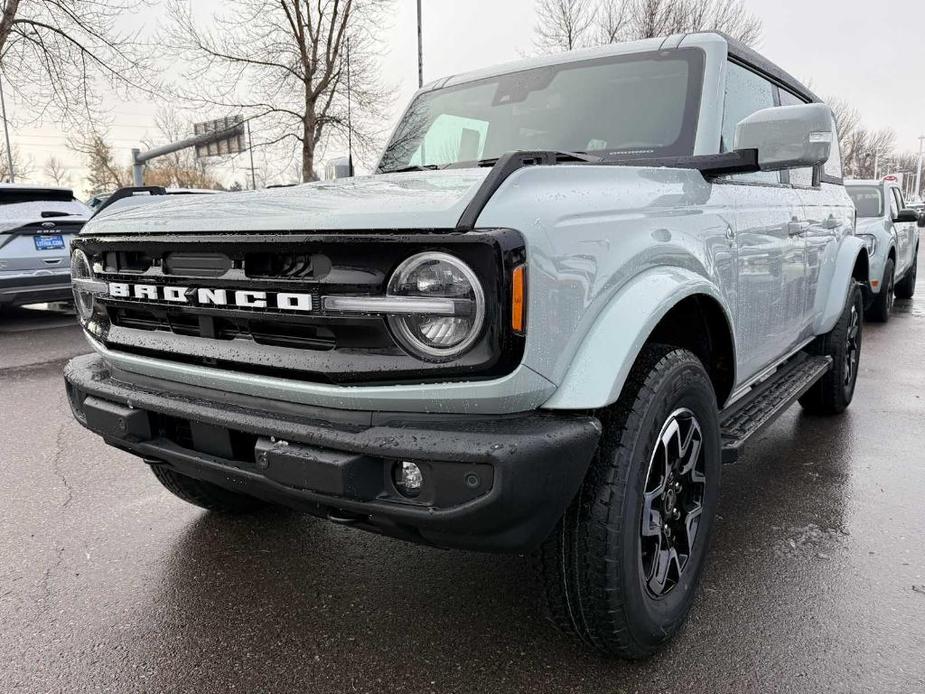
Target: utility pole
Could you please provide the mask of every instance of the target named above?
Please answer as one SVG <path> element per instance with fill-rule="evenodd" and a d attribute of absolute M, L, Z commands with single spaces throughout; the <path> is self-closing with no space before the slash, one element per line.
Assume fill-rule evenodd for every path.
<path fill-rule="evenodd" d="M 2 107 L 2 115 L 3 119 L 7 154 L 9 170 L 10 183 L 15 183 L 15 175 L 11 148 L 5 102 L 2 86 L 2 80 L 0 80 L 0 107 Z"/>
<path fill-rule="evenodd" d="M 423 55 L 422 32 L 422 0 L 417 0 L 417 29 L 418 51 L 418 78 L 419 88 L 423 87 Z"/>
<path fill-rule="evenodd" d="M 923 164 L 923 158 L 925 158 L 925 135 L 919 137 L 920 146 L 915 183 L 915 196 L 917 199 L 921 199 L 922 192 L 921 183 Z"/>
<path fill-rule="evenodd" d="M 253 153 L 253 147 L 251 135 L 250 120 L 248 119 L 246 124 L 247 128 L 248 148 L 250 160 L 250 164 L 252 183 L 252 189 L 256 191 L 257 189 L 256 183 L 254 162 Z"/>

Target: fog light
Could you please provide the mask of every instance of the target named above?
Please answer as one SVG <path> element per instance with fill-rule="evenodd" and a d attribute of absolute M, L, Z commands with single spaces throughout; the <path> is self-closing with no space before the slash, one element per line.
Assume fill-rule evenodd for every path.
<path fill-rule="evenodd" d="M 423 486 L 424 480 L 422 471 L 418 465 L 407 461 L 403 461 L 395 464 L 393 471 L 393 478 L 396 487 L 402 495 L 411 498 L 418 496 Z"/>

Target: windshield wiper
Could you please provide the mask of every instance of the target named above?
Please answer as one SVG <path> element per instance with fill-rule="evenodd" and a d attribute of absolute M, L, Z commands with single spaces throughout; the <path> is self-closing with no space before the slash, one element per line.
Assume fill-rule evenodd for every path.
<path fill-rule="evenodd" d="M 552 164 L 563 162 L 578 161 L 582 162 L 595 163 L 602 161 L 602 157 L 578 151 L 538 150 L 540 151 L 516 151 L 506 154 L 512 154 L 521 156 L 525 158 L 533 157 L 537 159 L 544 159 L 543 163 Z M 480 167 L 494 167 L 502 157 L 495 157 L 478 160 L 477 165 Z"/>
<path fill-rule="evenodd" d="M 380 173 L 398 173 L 416 171 L 454 169 L 480 167 L 493 167 L 501 160 L 506 158 L 517 157 L 527 160 L 534 159 L 537 163 L 554 164 L 568 162 L 578 162 L 595 163 L 603 161 L 602 157 L 582 152 L 543 150 L 528 151 L 524 150 L 514 150 L 501 156 L 471 161 L 465 161 L 439 165 L 435 164 L 412 165 L 395 169 L 390 169 Z"/>
<path fill-rule="evenodd" d="M 76 216 L 78 213 L 59 211 L 42 211 L 40 216 L 43 218 L 53 218 L 69 216 Z"/>
<path fill-rule="evenodd" d="M 386 174 L 407 172 L 431 170 L 440 170 L 446 167 L 446 165 L 428 164 L 422 165 L 412 165 L 399 168 L 386 170 L 381 172 Z"/>

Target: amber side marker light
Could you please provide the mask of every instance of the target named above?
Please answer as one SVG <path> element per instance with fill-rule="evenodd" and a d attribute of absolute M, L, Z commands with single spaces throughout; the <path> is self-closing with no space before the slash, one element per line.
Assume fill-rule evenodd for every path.
<path fill-rule="evenodd" d="M 525 330 L 525 265 L 520 265 L 513 270 L 512 275 L 512 310 L 511 327 L 516 333 L 523 334 Z"/>

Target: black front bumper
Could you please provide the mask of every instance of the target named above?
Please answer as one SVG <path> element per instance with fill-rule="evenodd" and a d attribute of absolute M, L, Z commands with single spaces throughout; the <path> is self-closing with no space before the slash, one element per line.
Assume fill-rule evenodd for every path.
<path fill-rule="evenodd" d="M 73 359 L 64 370 L 69 398 L 76 418 L 110 444 L 136 454 L 152 464 L 166 465 L 183 474 L 273 502 L 281 503 L 342 523 L 437 546 L 519 553 L 536 547 L 553 528 L 579 488 L 597 446 L 601 424 L 592 416 L 535 413 L 502 416 L 448 415 L 345 411 L 293 405 L 238 396 L 179 384 L 155 382 L 111 371 L 101 357 L 89 355 Z M 393 469 L 403 461 L 412 461 L 424 471 L 424 484 L 417 498 L 405 498 L 394 484 Z"/>

